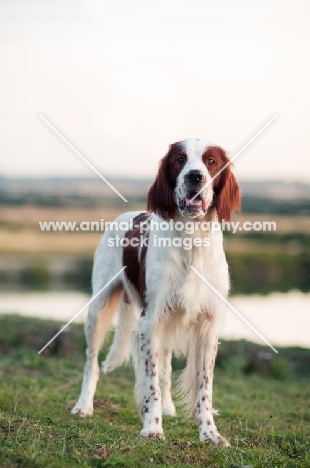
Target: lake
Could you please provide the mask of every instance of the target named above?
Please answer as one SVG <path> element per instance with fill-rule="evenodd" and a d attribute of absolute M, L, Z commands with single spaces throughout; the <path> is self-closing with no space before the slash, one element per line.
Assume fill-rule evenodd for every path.
<path fill-rule="evenodd" d="M 234 308 L 274 346 L 300 346 L 310 348 L 310 294 L 297 291 L 292 291 L 288 293 L 273 293 L 267 296 L 254 295 L 246 296 L 235 296 L 228 299 Z M 73 292 L 53 292 L 31 293 L 27 292 L 15 293 L 2 293 L 0 295 L 0 314 L 7 314 L 13 313 L 26 316 L 67 321 L 73 317 L 89 300 L 89 295 Z M 227 339 L 245 339 L 262 344 L 264 343 L 247 324 L 242 321 L 231 309 L 227 307 L 226 318 L 220 334 L 220 338 Z M 75 322 L 84 322 L 87 311 L 84 311 L 76 318 Z"/>

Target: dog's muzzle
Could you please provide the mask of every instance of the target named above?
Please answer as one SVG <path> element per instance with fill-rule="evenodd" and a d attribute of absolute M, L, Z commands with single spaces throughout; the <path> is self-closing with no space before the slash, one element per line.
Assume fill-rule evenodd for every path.
<path fill-rule="evenodd" d="M 184 179 L 186 190 L 186 196 L 178 199 L 179 203 L 179 209 L 183 215 L 202 215 L 207 211 L 208 207 L 208 203 L 202 198 L 201 194 L 198 193 L 205 183 L 205 177 L 200 170 L 191 170 L 185 174 Z"/>

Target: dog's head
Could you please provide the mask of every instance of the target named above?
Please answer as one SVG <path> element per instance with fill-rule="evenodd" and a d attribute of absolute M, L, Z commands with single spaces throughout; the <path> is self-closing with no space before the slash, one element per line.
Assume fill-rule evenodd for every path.
<path fill-rule="evenodd" d="M 165 157 L 161 160 L 157 176 L 148 193 L 148 210 L 156 213 L 165 220 L 175 218 L 177 213 L 192 218 L 200 218 L 206 215 L 211 208 L 215 207 L 220 222 L 224 220 L 229 221 L 231 212 L 240 208 L 240 188 L 231 169 L 227 155 L 222 148 L 208 144 L 205 140 L 188 139 L 171 145 Z"/>

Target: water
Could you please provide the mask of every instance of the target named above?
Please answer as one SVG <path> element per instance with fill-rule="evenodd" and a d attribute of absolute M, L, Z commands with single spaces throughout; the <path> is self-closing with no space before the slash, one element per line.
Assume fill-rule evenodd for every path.
<path fill-rule="evenodd" d="M 254 295 L 250 296 L 236 296 L 228 300 L 240 314 L 244 317 L 274 346 L 300 346 L 310 348 L 310 294 L 305 294 L 298 291 L 293 291 L 285 294 L 275 293 L 265 296 Z M 72 292 L 54 292 L 50 293 L 0 293 L 0 313 L 5 314 L 15 313 L 26 316 L 67 321 L 73 317 L 89 300 L 89 296 L 85 294 Z M 220 338 L 231 339 L 245 339 L 259 343 L 264 344 L 261 338 L 230 309 L 228 307 L 225 320 L 221 331 Z M 84 322 L 86 315 L 86 310 L 75 319 L 76 322 Z"/>

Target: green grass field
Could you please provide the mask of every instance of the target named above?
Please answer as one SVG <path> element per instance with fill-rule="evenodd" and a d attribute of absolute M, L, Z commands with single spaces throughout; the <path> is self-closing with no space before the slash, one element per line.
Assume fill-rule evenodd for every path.
<path fill-rule="evenodd" d="M 60 349 L 52 348 L 53 354 L 38 355 L 37 351 L 55 331 L 55 324 L 45 321 L 3 316 L 0 320 L 1 379 L 0 396 L 0 468 L 23 467 L 148 467 L 157 466 L 230 468 L 237 467 L 270 467 L 289 468 L 310 466 L 310 407 L 310 380 L 302 377 L 282 376 L 280 380 L 264 378 L 254 374 L 245 376 L 233 363 L 241 359 L 238 355 L 235 361 L 231 355 L 226 367 L 221 356 L 221 367 L 216 367 L 214 393 L 214 407 L 220 409 L 220 414 L 216 419 L 219 431 L 230 440 L 232 447 L 227 449 L 199 443 L 197 426 L 194 420 L 185 418 L 180 407 L 177 418 L 164 417 L 165 441 L 159 441 L 140 439 L 141 422 L 136 411 L 133 395 L 134 374 L 131 366 L 122 367 L 107 376 L 102 375 L 97 388 L 94 417 L 82 419 L 70 414 L 70 410 L 78 397 L 84 364 L 84 343 L 81 325 L 73 325 L 66 335 L 67 345 Z M 174 371 L 175 380 L 179 371 Z"/>

